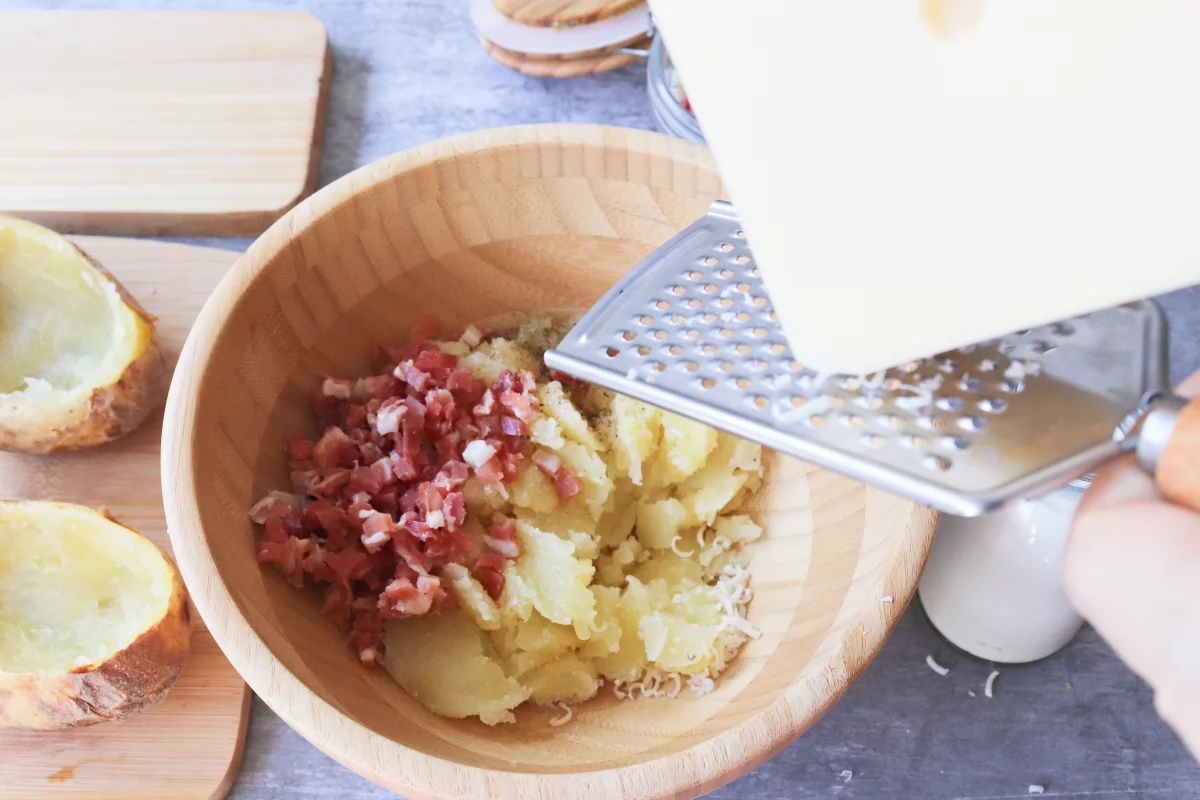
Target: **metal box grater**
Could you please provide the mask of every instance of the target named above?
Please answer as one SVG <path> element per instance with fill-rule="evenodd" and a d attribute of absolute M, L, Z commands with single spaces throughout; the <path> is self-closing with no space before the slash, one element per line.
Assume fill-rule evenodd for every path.
<path fill-rule="evenodd" d="M 793 359 L 731 204 L 716 201 L 705 216 L 665 243 L 609 290 L 544 358 L 550 368 L 699 420 L 775 449 L 953 514 L 975 516 L 1013 499 L 1036 495 L 1086 474 L 1131 445 L 1127 434 L 1146 395 L 1166 385 L 1166 324 L 1160 308 L 1150 300 L 1127 304 L 969 346 L 865 376 L 819 374 Z"/>

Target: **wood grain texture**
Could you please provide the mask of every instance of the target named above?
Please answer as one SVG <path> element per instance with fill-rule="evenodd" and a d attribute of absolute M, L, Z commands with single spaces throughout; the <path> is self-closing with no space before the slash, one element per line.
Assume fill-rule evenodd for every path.
<path fill-rule="evenodd" d="M 104 723 L 84 729 L 57 733 L 0 731 L 0 796 L 33 799 L 71 797 L 160 800 L 164 798 L 221 798 L 228 790 L 241 758 L 250 692 L 218 647 L 200 619 L 193 614 L 192 652 L 179 679 L 162 703 L 126 721 Z M 156 410 L 141 428 L 121 440 L 86 451 L 52 456 L 29 456 L 0 452 L 0 499 L 54 499 L 97 507 L 105 503 L 120 521 L 140 531 L 170 552 L 159 479 L 161 411 Z M 106 266 L 157 320 L 156 328 L 170 365 L 174 365 L 188 331 L 205 299 L 238 255 L 232 252 L 172 244 L 107 238 L 77 237 L 73 241 Z"/>
<path fill-rule="evenodd" d="M 533 77 L 570 78 L 612 71 L 641 60 L 637 55 L 613 52 L 604 52 L 574 56 L 531 56 L 503 48 L 485 39 L 481 39 L 484 50 L 499 63 L 509 68 Z M 643 37 L 622 47 L 641 48 L 649 47 L 649 40 Z"/>
<path fill-rule="evenodd" d="M 0 15 L 0 209 L 66 232 L 160 235 L 248 235 L 260 232 L 314 187 L 331 57 L 323 25 L 312 16 L 294 12 L 76 11 L 14 11 Z"/>
<path fill-rule="evenodd" d="M 396 154 L 350 174 L 299 205 L 251 246 L 207 303 L 181 358 L 167 406 L 163 459 L 164 494 L 176 555 L 195 602 L 227 655 L 258 694 L 301 734 L 347 767 L 410 798 L 656 798 L 697 796 L 751 769 L 818 720 L 865 667 L 910 599 L 933 537 L 934 513 L 791 459 L 770 455 L 767 482 L 752 506 L 767 535 L 753 547 L 751 621 L 762 630 L 709 696 L 620 703 L 607 692 L 577 710 L 572 724 L 554 729 L 543 711 L 521 710 L 516 725 L 492 727 L 433 716 L 382 672 L 362 669 L 314 598 L 294 591 L 276 572 L 257 565 L 247 510 L 258 495 L 285 482 L 284 433 L 309 425 L 308 395 L 325 375 L 355 375 L 365 368 L 374 337 L 395 336 L 420 317 L 435 314 L 452 326 L 502 315 L 584 309 L 636 262 L 703 212 L 723 191 L 706 149 L 662 135 L 602 126 L 545 125 L 498 129 L 446 139 Z"/>
<path fill-rule="evenodd" d="M 568 27 L 600 21 L 628 11 L 642 4 L 646 0 L 492 0 L 496 9 L 506 16 L 520 23 L 541 27 Z"/>

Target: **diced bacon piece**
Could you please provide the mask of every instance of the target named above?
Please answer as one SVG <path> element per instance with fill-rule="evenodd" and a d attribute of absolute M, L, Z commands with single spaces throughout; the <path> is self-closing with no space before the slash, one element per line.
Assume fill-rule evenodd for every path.
<path fill-rule="evenodd" d="M 475 576 L 483 588 L 493 600 L 498 600 L 502 594 L 505 583 L 503 572 L 487 570 L 477 572 Z"/>
<path fill-rule="evenodd" d="M 491 537 L 498 540 L 514 542 L 518 541 L 516 520 L 510 519 L 506 519 L 501 522 L 490 526 L 488 533 Z"/>
<path fill-rule="evenodd" d="M 314 447 L 313 454 L 314 459 L 319 467 L 327 469 L 338 467 L 346 467 L 352 465 L 357 456 L 357 448 L 354 443 L 341 428 L 330 426 L 325 431 Z"/>
<path fill-rule="evenodd" d="M 568 501 L 582 489 L 582 483 L 579 477 L 567 470 L 563 470 L 554 480 L 556 493 L 562 502 Z"/>
<path fill-rule="evenodd" d="M 350 608 L 343 587 L 337 583 L 332 583 L 324 589 L 324 599 L 322 609 L 322 613 L 340 627 L 344 629 L 349 627 L 350 615 Z"/>
<path fill-rule="evenodd" d="M 485 483 L 497 483 L 501 482 L 504 476 L 503 464 L 497 456 L 492 455 L 485 463 L 476 468 L 475 472 L 479 479 Z"/>
<path fill-rule="evenodd" d="M 352 395 L 354 385 L 352 381 L 332 378 L 326 378 L 323 382 L 321 388 L 322 394 L 326 396 L 344 400 L 350 399 Z"/>
<path fill-rule="evenodd" d="M 481 468 L 491 459 L 495 456 L 496 450 L 493 446 L 482 440 L 475 440 L 467 444 L 463 451 L 463 460 L 477 470 Z"/>
<path fill-rule="evenodd" d="M 506 391 L 500 395 L 500 404 L 509 409 L 514 416 L 525 421 L 531 420 L 538 410 L 536 399 L 528 395 L 510 391 Z"/>
<path fill-rule="evenodd" d="M 472 413 L 478 417 L 490 415 L 494 412 L 497 404 L 496 394 L 490 389 L 483 393 L 478 404 L 473 408 Z"/>
<path fill-rule="evenodd" d="M 306 493 L 310 484 L 320 479 L 320 470 L 315 470 L 292 471 L 290 474 L 290 482 L 294 491 L 298 493 Z"/>
<path fill-rule="evenodd" d="M 252 521 L 259 524 L 263 524 L 272 518 L 291 518 L 301 506 L 301 498 L 291 494 L 277 491 L 271 491 L 259 501 L 250 509 L 249 515 Z"/>
<path fill-rule="evenodd" d="M 290 534 L 282 519 L 278 518 L 271 518 L 265 522 L 261 540 L 268 542 L 284 542 L 289 538 Z"/>
<path fill-rule="evenodd" d="M 464 494 L 456 491 L 446 495 L 442 506 L 442 513 L 447 529 L 452 532 L 458 530 L 465 522 L 466 514 Z"/>
<path fill-rule="evenodd" d="M 477 417 L 476 421 L 479 428 L 480 436 L 486 440 L 501 435 L 500 415 L 498 413 L 482 417 Z"/>
<path fill-rule="evenodd" d="M 316 497 L 331 497 L 337 494 L 340 489 L 348 484 L 352 472 L 347 469 L 337 469 L 326 474 L 308 486 L 307 492 Z"/>
<path fill-rule="evenodd" d="M 425 521 L 429 527 L 436 530 L 445 527 L 445 520 L 443 512 L 440 509 L 431 511 L 426 514 Z"/>
<path fill-rule="evenodd" d="M 578 382 L 578 380 L 564 372 L 554 370 L 550 370 L 549 373 L 551 379 L 557 381 L 565 387 L 563 388 L 570 388 L 574 384 Z"/>
<path fill-rule="evenodd" d="M 314 442 L 304 437 L 295 437 L 290 439 L 287 448 L 288 456 L 291 461 L 304 461 L 312 458 Z"/>
<path fill-rule="evenodd" d="M 490 571 L 497 572 L 502 572 L 507 562 L 506 558 L 494 552 L 485 552 L 479 554 L 475 563 L 475 570 L 478 572 Z"/>
<path fill-rule="evenodd" d="M 411 361 L 398 364 L 394 372 L 395 376 L 402 380 L 415 390 L 423 393 L 432 385 L 433 379 L 431 375 L 419 369 L 411 362 Z"/>
<path fill-rule="evenodd" d="M 548 477 L 555 478 L 563 467 L 561 459 L 555 454 L 545 450 L 538 449 L 534 451 L 531 458 L 534 464 Z"/>
<path fill-rule="evenodd" d="M 453 491 L 461 487 L 469 477 L 468 465 L 463 462 L 454 460 L 450 460 L 443 464 L 437 475 L 433 479 L 433 484 L 444 491 Z"/>
<path fill-rule="evenodd" d="M 434 597 L 440 588 L 440 580 L 433 576 L 419 576 L 415 585 L 407 579 L 394 580 L 385 587 L 379 601 L 380 608 L 387 616 L 418 616 L 429 612 Z"/>
<path fill-rule="evenodd" d="M 519 543 L 495 539 L 489 535 L 484 535 L 484 543 L 499 555 L 505 558 L 514 559 L 520 555 Z"/>
<path fill-rule="evenodd" d="M 303 586 L 304 572 L 300 568 L 300 564 L 304 557 L 308 555 L 316 545 L 316 541 L 312 539 L 302 539 L 294 537 L 289 537 L 282 542 L 260 541 L 256 559 L 261 563 L 272 563 L 287 578 L 289 583 L 298 588 Z"/>
<path fill-rule="evenodd" d="M 387 374 L 361 378 L 356 381 L 352 391 L 353 398 L 360 401 L 375 399 L 383 400 L 391 395 L 395 380 L 393 376 Z"/>
<path fill-rule="evenodd" d="M 363 522 L 363 533 L 361 539 L 362 543 L 369 553 L 375 553 L 392 539 L 392 533 L 396 528 L 395 521 L 388 515 L 373 511 Z"/>
<path fill-rule="evenodd" d="M 380 663 L 382 656 L 379 650 L 375 647 L 366 647 L 359 651 L 359 659 L 362 664 L 369 667 Z"/>
<path fill-rule="evenodd" d="M 412 325 L 409 335 L 411 342 L 416 343 L 422 342 L 435 336 L 438 332 L 440 328 L 440 320 L 433 315 L 422 318 Z"/>
<path fill-rule="evenodd" d="M 417 507 L 418 500 L 420 492 L 420 487 L 419 486 L 413 486 L 406 490 L 400 498 L 399 504 L 402 511 L 406 513 L 414 512 Z"/>
<path fill-rule="evenodd" d="M 338 579 L 344 586 L 348 596 L 353 596 L 351 581 L 362 578 L 370 567 L 370 562 L 366 553 L 355 548 L 349 548 L 330 554 L 326 557 L 326 563 Z"/>
<path fill-rule="evenodd" d="M 456 368 L 449 373 L 446 382 L 446 388 L 451 391 L 470 392 L 476 388 L 480 384 L 473 376 L 469 370 L 461 368 Z"/>
<path fill-rule="evenodd" d="M 415 464 L 411 456 L 404 454 L 397 450 L 392 452 L 390 456 L 394 476 L 399 480 L 404 481 L 409 481 L 414 480 L 418 477 L 419 473 Z"/>
<path fill-rule="evenodd" d="M 440 510 L 445 496 L 443 490 L 436 486 L 431 482 L 424 482 L 419 486 L 418 491 L 417 507 L 422 513 L 427 514 Z"/>
<path fill-rule="evenodd" d="M 501 417 L 501 430 L 507 436 L 513 436 L 522 437 L 526 435 L 528 431 L 526 424 L 522 420 L 515 417 L 506 417 Z"/>
<path fill-rule="evenodd" d="M 433 373 L 437 370 L 451 370 L 457 366 L 458 360 L 457 356 L 442 351 L 436 347 L 420 351 L 414 360 L 414 366 L 425 372 Z"/>
<path fill-rule="evenodd" d="M 375 416 L 376 420 L 375 425 L 377 433 L 381 435 L 395 434 L 399 432 L 401 420 L 407 410 L 404 401 L 400 398 L 388 398 L 380 407 Z"/>
<path fill-rule="evenodd" d="M 357 467 L 352 470 L 348 488 L 354 492 L 364 492 L 369 495 L 380 491 L 383 487 L 383 481 L 379 474 L 370 467 Z"/>
<path fill-rule="evenodd" d="M 533 373 L 527 370 L 523 370 L 519 372 L 518 378 L 522 392 L 531 395 L 535 395 L 537 391 L 537 387 L 536 378 Z"/>
<path fill-rule="evenodd" d="M 379 445 L 372 441 L 368 441 L 359 445 L 359 449 L 361 457 L 361 463 L 371 465 L 380 460 L 386 457 L 384 451 Z M 388 475 L 391 475 L 391 469 L 389 464 L 388 469 Z M 384 481 L 386 483 L 391 481 Z"/>
<path fill-rule="evenodd" d="M 364 428 L 368 422 L 369 415 L 365 406 L 356 404 L 351 404 L 347 406 L 344 426 L 351 430 L 352 434 L 357 431 L 354 429 Z M 363 441 L 352 435 L 357 441 Z"/>

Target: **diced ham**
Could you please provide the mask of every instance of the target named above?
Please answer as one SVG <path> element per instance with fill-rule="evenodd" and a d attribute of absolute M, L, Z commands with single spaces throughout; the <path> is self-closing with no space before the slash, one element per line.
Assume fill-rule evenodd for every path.
<path fill-rule="evenodd" d="M 582 488 L 582 482 L 578 476 L 568 471 L 564 470 L 554 479 L 556 493 L 561 501 L 565 502 L 569 500 L 579 492 Z"/>
<path fill-rule="evenodd" d="M 300 507 L 302 499 L 294 495 L 277 491 L 271 491 L 251 508 L 249 514 L 252 521 L 259 524 L 263 524 L 273 518 L 291 518 Z"/>
<path fill-rule="evenodd" d="M 555 478 L 563 466 L 560 458 L 555 454 L 545 450 L 538 449 L 534 451 L 531 458 L 534 464 L 548 477 Z"/>
<path fill-rule="evenodd" d="M 477 572 L 475 576 L 489 596 L 494 600 L 498 600 L 503 591 L 505 580 L 504 576 L 502 572 L 488 570 Z"/>
<path fill-rule="evenodd" d="M 322 382 L 321 391 L 323 395 L 338 399 L 347 400 L 351 398 L 353 394 L 354 384 L 352 381 L 332 378 L 327 378 Z"/>
<path fill-rule="evenodd" d="M 401 419 L 407 410 L 402 398 L 388 398 L 380 407 L 375 416 L 376 420 L 375 424 L 377 433 L 381 435 L 395 434 L 399 432 Z"/>
<path fill-rule="evenodd" d="M 501 430 L 507 436 L 514 436 L 521 437 L 527 434 L 528 429 L 526 425 L 522 420 L 515 417 L 506 417 L 501 417 Z"/>
<path fill-rule="evenodd" d="M 346 467 L 352 465 L 357 455 L 357 448 L 354 443 L 340 427 L 329 426 L 313 448 L 313 457 L 319 467 L 326 469 L 337 467 Z"/>
<path fill-rule="evenodd" d="M 463 451 L 463 460 L 477 470 L 484 466 L 495 455 L 496 451 L 494 447 L 483 440 L 475 440 L 467 444 Z"/>

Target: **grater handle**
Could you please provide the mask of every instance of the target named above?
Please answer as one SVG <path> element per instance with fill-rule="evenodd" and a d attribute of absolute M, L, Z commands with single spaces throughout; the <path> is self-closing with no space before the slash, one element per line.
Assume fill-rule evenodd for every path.
<path fill-rule="evenodd" d="M 1175 396 L 1165 395 L 1151 400 L 1149 411 L 1142 422 L 1136 450 L 1140 465 L 1153 475 L 1162 494 L 1170 501 L 1200 511 L 1200 399 L 1189 400 Z"/>

